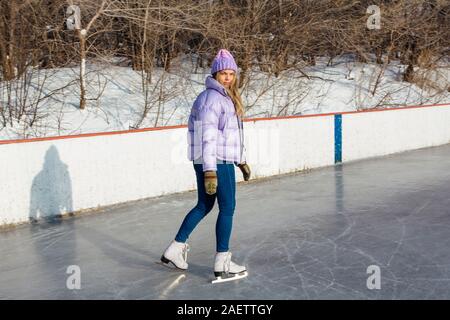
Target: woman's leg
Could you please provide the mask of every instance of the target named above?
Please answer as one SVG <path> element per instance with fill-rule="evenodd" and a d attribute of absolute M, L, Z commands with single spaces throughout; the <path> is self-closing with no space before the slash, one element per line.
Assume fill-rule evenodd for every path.
<path fill-rule="evenodd" d="M 175 238 L 176 241 L 185 243 L 189 237 L 191 233 L 200 221 L 211 211 L 213 207 L 215 202 L 216 194 L 212 195 L 207 195 L 204 184 L 204 176 L 202 164 L 194 164 L 194 167 L 196 174 L 197 181 L 198 199 L 197 205 L 187 214 Z"/>
<path fill-rule="evenodd" d="M 216 225 L 216 252 L 227 252 L 229 249 L 229 242 L 232 230 L 233 216 L 236 203 L 235 199 L 236 187 L 234 164 L 217 164 L 217 174 L 218 180 L 217 195 L 219 207 L 219 213 Z"/>

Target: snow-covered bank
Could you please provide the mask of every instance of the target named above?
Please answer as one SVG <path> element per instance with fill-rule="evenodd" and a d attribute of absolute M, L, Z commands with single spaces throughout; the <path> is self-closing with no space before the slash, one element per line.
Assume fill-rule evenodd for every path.
<path fill-rule="evenodd" d="M 187 56 L 173 62 L 170 73 L 157 68 L 151 76 L 151 83 L 144 85 L 142 79 L 144 75 L 128 67 L 97 63 L 87 64 L 87 106 L 85 110 L 79 110 L 78 67 L 46 70 L 30 70 L 31 79 L 27 93 L 28 101 L 22 100 L 22 104 L 34 104 L 38 119 L 30 126 L 30 115 L 23 116 L 19 122 L 13 121 L 0 130 L 0 140 L 79 134 L 83 133 L 104 132 L 159 126 L 186 124 L 194 97 L 204 89 L 204 81 L 210 69 L 198 69 L 196 73 L 192 73 L 194 63 Z M 277 78 L 255 70 L 249 73 L 249 81 L 244 85 L 242 93 L 244 102 L 247 107 L 246 118 L 270 117 L 277 116 L 315 114 L 401 106 L 450 102 L 450 93 L 443 89 L 449 86 L 450 73 L 448 66 L 443 66 L 432 73 L 435 89 L 423 89 L 414 84 L 401 81 L 405 66 L 395 61 L 387 66 L 354 62 L 352 58 L 345 56 L 334 60 L 331 66 L 327 66 L 328 58 L 317 59 L 317 65 L 303 68 L 301 72 L 293 70 L 284 72 Z M 5 83 L 1 83 L 0 92 L 0 103 L 5 103 L 8 96 Z M 36 104 L 37 100 L 45 95 L 49 96 Z"/>

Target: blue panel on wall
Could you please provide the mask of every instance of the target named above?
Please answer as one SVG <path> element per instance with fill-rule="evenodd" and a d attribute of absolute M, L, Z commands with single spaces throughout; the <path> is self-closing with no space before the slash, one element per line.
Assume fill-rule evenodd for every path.
<path fill-rule="evenodd" d="M 334 117 L 334 131 L 335 151 L 335 163 L 343 162 L 342 161 L 342 115 L 340 114 L 335 114 Z"/>

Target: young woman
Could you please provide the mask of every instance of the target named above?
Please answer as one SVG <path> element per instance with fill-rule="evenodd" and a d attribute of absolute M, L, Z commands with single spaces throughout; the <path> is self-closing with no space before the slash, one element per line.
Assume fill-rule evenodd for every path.
<path fill-rule="evenodd" d="M 206 88 L 196 99 L 191 110 L 188 124 L 189 158 L 193 163 L 197 181 L 198 197 L 197 205 L 187 214 L 175 238 L 161 257 L 161 261 L 166 264 L 170 262 L 180 269 L 188 269 L 187 257 L 188 245 L 186 241 L 191 233 L 197 225 L 212 209 L 217 197 L 219 208 L 219 213 L 216 224 L 216 251 L 214 267 L 214 272 L 217 282 L 241 278 L 247 275 L 246 267 L 238 265 L 231 260 L 231 254 L 229 247 L 235 204 L 236 183 L 234 165 L 238 166 L 243 174 L 244 180 L 248 182 L 251 172 L 245 160 L 243 128 L 242 118 L 244 110 L 241 98 L 238 89 L 238 68 L 234 59 L 229 51 L 221 49 L 213 61 L 211 71 L 212 76 L 208 76 L 205 83 Z"/>

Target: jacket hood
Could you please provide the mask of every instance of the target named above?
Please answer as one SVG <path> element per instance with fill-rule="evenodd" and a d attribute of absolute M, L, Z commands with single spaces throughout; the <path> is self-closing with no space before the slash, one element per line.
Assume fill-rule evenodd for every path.
<path fill-rule="evenodd" d="M 205 85 L 207 89 L 213 89 L 225 96 L 228 96 L 228 94 L 225 88 L 216 80 L 211 76 L 209 76 L 206 78 Z"/>

